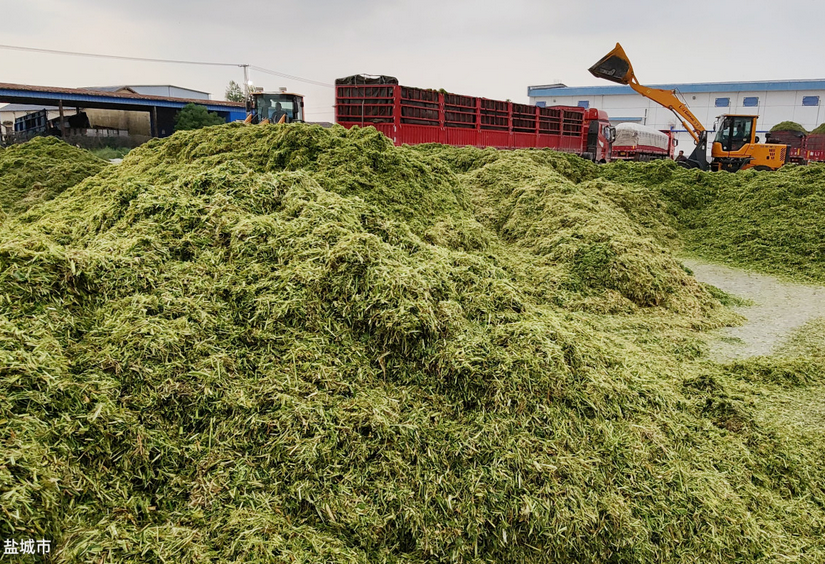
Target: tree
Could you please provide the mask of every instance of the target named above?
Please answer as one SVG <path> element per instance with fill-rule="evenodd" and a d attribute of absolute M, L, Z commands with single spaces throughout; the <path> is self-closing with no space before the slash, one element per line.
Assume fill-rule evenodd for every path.
<path fill-rule="evenodd" d="M 177 115 L 175 121 L 175 131 L 197 129 L 208 126 L 224 124 L 225 119 L 216 114 L 208 111 L 204 106 L 191 103 L 188 103 Z"/>
<path fill-rule="evenodd" d="M 232 80 L 231 80 L 225 91 L 225 98 L 227 101 L 238 102 L 244 102 L 245 100 L 244 92 L 243 91 L 239 84 Z"/>

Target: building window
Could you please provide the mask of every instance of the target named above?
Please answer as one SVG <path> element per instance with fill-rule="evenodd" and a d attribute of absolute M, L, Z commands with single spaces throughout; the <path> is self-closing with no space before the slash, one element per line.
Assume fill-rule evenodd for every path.
<path fill-rule="evenodd" d="M 730 98 L 724 97 L 726 98 L 716 98 L 715 101 L 715 107 L 729 107 L 730 105 Z"/>
<path fill-rule="evenodd" d="M 585 100 L 581 101 L 578 101 L 578 107 L 585 108 L 583 109 L 588 109 L 589 107 L 589 101 Z"/>
<path fill-rule="evenodd" d="M 758 106 L 759 101 L 758 97 L 744 97 L 743 100 L 743 106 L 746 107 L 754 107 Z"/>
<path fill-rule="evenodd" d="M 537 107 L 542 107 L 542 108 L 546 107 L 546 102 L 544 101 L 537 101 L 536 104 Z"/>
<path fill-rule="evenodd" d="M 802 106 L 819 106 L 820 98 L 819 96 L 803 96 L 802 101 Z"/>

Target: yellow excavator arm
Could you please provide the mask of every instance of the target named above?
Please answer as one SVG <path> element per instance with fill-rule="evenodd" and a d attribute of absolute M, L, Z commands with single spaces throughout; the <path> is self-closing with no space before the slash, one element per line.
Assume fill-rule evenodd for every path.
<path fill-rule="evenodd" d="M 703 125 L 683 102 L 676 95 L 675 91 L 648 87 L 640 84 L 635 75 L 631 64 L 622 46 L 618 42 L 615 48 L 596 63 L 589 70 L 595 77 L 630 86 L 634 91 L 654 101 L 673 112 L 680 121 L 685 129 L 693 138 L 697 146 L 688 160 L 695 166 L 705 169 L 709 166 L 706 159 L 707 137 L 707 132 Z"/>

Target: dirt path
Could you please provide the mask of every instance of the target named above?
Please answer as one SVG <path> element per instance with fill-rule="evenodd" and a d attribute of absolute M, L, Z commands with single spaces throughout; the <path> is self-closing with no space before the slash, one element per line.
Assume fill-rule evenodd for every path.
<path fill-rule="evenodd" d="M 771 354 L 775 347 L 802 325 L 819 317 L 825 317 L 825 287 L 789 283 L 772 276 L 754 273 L 693 259 L 683 259 L 683 263 L 692 270 L 697 280 L 713 285 L 731 294 L 754 301 L 754 306 L 739 306 L 732 308 L 748 319 L 742 326 L 720 330 L 720 336 L 711 346 L 711 356 L 721 360 Z"/>

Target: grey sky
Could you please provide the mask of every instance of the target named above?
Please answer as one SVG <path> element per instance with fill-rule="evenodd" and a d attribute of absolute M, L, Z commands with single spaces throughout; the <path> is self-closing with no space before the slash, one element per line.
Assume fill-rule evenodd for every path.
<path fill-rule="evenodd" d="M 444 89 L 462 94 L 526 101 L 526 86 L 560 81 L 570 85 L 599 84 L 586 69 L 620 41 L 625 48 L 642 83 L 825 78 L 824 2 L 805 0 L 780 3 L 766 0 L 694 0 L 678 3 L 659 0 L 554 2 L 534 0 L 399 0 L 294 0 L 290 2 L 253 0 L 171 0 L 113 1 L 91 0 L 0 0 L 0 44 L 145 57 L 247 63 L 328 83 L 339 77 L 362 72 L 394 75 L 405 85 Z M 0 82 L 72 87 L 123 84 L 173 84 L 211 92 L 219 100 L 229 80 L 242 81 L 241 69 L 113 61 L 0 50 Z M 332 120 L 333 90 L 253 72 L 253 82 L 270 90 L 282 86 L 305 94 L 309 120 Z"/>

